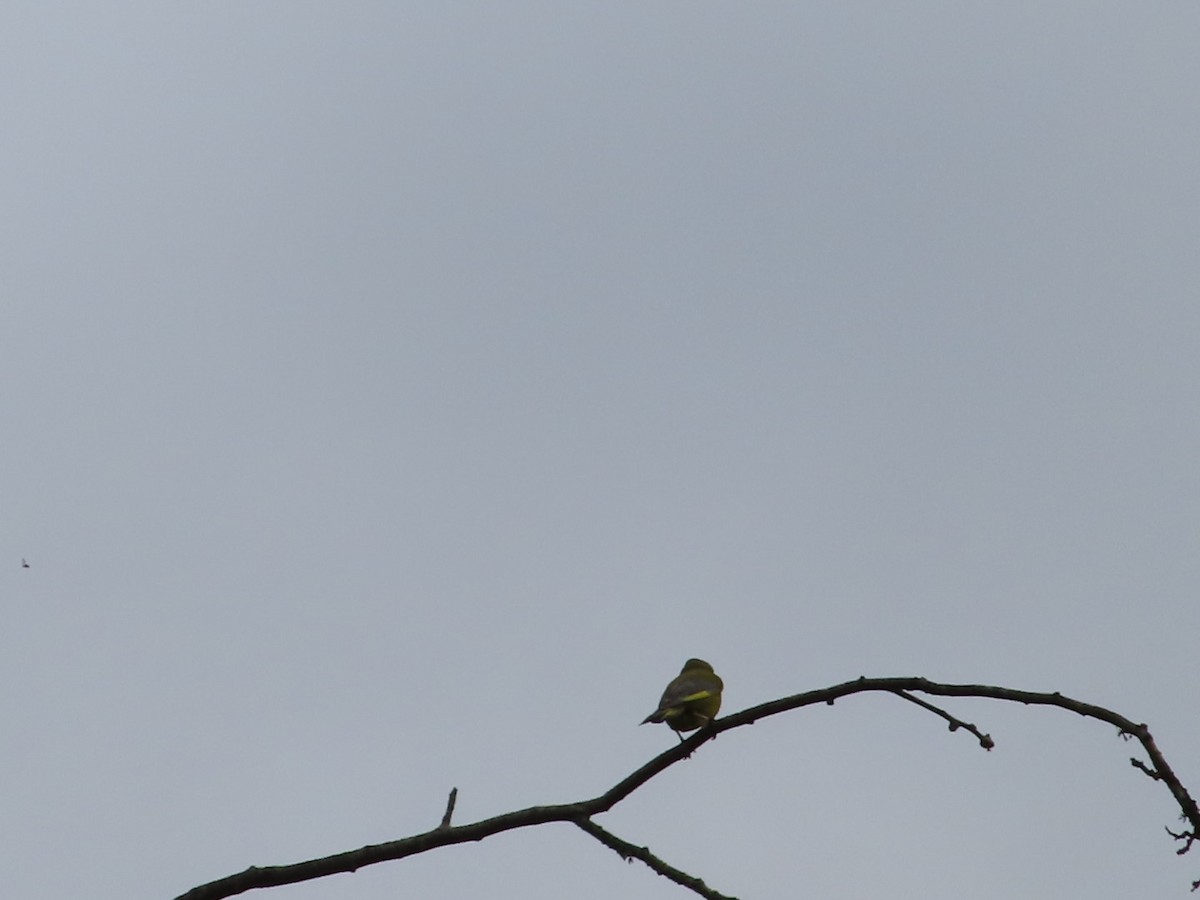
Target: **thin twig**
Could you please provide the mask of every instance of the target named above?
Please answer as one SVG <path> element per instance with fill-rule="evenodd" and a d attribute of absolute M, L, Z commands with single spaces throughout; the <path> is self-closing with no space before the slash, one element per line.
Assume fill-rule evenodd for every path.
<path fill-rule="evenodd" d="M 996 745 L 990 735 L 981 733 L 975 725 L 956 718 L 944 710 L 905 691 L 895 691 L 896 695 L 932 712 L 946 720 L 949 724 L 949 730 L 953 732 L 961 728 L 976 736 L 982 748 L 989 751 Z"/>
<path fill-rule="evenodd" d="M 447 806 L 441 822 L 438 827 L 439 830 L 449 829 L 454 809 L 456 804 L 457 792 L 457 787 L 452 787 L 448 797 Z"/>
<path fill-rule="evenodd" d="M 616 852 L 625 860 L 638 859 L 659 874 L 709 900 L 738 900 L 708 888 L 701 879 L 693 877 L 670 865 L 653 854 L 645 847 L 638 847 L 619 838 L 587 818 L 582 818 L 575 821 L 576 825 Z"/>

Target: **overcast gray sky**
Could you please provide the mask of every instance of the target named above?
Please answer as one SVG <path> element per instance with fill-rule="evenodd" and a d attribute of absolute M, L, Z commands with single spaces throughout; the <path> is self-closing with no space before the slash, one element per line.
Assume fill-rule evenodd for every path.
<path fill-rule="evenodd" d="M 913 675 L 1064 692 L 1148 722 L 1187 783 L 1200 790 L 1196 681 L 1200 570 L 1200 6 L 1193 2 L 435 3 L 15 3 L 0 9 L 0 418 L 0 784 L 0 890 L 7 898 L 164 898 L 251 865 L 283 864 L 420 832 L 438 823 L 449 787 L 460 788 L 456 822 L 596 795 L 675 740 L 664 727 L 636 727 L 687 656 L 705 656 L 727 680 L 726 711 L 862 675 Z M 1058 712 L 975 701 L 948 705 L 997 739 L 992 754 L 909 704 L 862 696 L 729 733 L 601 818 L 602 824 L 740 898 L 1187 897 L 1200 855 L 1178 858 L 1162 826 L 1178 826 L 1167 793 L 1128 765 L 1132 750 L 1107 727 Z M 357 900 L 384 898 L 691 896 L 565 825 L 507 835 L 260 896 Z"/>

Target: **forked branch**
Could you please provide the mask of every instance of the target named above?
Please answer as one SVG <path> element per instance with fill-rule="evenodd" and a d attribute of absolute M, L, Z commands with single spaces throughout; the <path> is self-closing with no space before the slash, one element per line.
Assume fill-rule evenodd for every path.
<path fill-rule="evenodd" d="M 1168 788 L 1189 827 L 1177 833 L 1167 830 L 1182 845 L 1176 852 L 1185 854 L 1200 834 L 1200 809 L 1162 754 L 1145 724 L 1140 724 L 1106 708 L 1078 701 L 1060 694 L 1025 691 L 986 685 L 936 683 L 923 678 L 864 678 L 771 701 L 721 718 L 654 758 L 598 797 L 573 803 L 531 807 L 463 825 L 449 826 L 457 791 L 452 792 L 442 821 L 429 832 L 288 865 L 255 867 L 197 887 L 181 895 L 177 900 L 222 900 L 253 889 L 285 885 L 356 870 L 368 865 L 396 860 L 440 847 L 477 840 L 505 831 L 553 822 L 572 822 L 626 859 L 639 859 L 664 876 L 710 900 L 731 900 L 707 887 L 704 882 L 665 863 L 646 848 L 632 845 L 591 822 L 591 818 L 607 811 L 665 769 L 687 757 L 718 734 L 775 715 L 819 703 L 831 704 L 848 695 L 871 692 L 890 693 L 930 711 L 948 722 L 951 730 L 969 731 L 988 751 L 995 745 L 989 735 L 915 694 L 945 697 L 977 697 L 1056 707 L 1115 726 L 1122 734 L 1139 742 L 1148 760 L 1130 759 L 1132 765 Z M 1200 879 L 1191 886 L 1200 888 Z"/>

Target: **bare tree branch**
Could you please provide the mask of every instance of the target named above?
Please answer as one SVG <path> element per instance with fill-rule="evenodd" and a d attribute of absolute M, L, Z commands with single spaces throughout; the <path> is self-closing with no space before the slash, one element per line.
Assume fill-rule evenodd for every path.
<path fill-rule="evenodd" d="M 671 866 L 653 854 L 645 847 L 638 847 L 625 841 L 588 819 L 575 820 L 579 827 L 616 852 L 626 861 L 637 858 L 659 874 L 709 900 L 737 900 L 719 893 L 707 887 L 702 880 L 689 875 Z"/>
<path fill-rule="evenodd" d="M 438 827 L 440 829 L 445 829 L 449 828 L 456 803 L 457 795 L 457 787 L 453 787 L 449 793 L 446 810 Z"/>
<path fill-rule="evenodd" d="M 457 792 L 452 791 L 442 823 L 429 832 L 289 865 L 249 868 L 244 871 L 191 889 L 176 900 L 223 900 L 246 891 L 306 881 L 412 855 L 445 846 L 479 840 L 501 832 L 553 822 L 572 822 L 624 856 L 640 859 L 668 878 L 675 871 L 644 849 L 632 846 L 592 824 L 589 819 L 610 809 L 663 770 L 685 758 L 720 733 L 792 710 L 820 703 L 830 704 L 855 693 L 880 692 L 895 694 L 930 711 L 948 721 L 952 731 L 961 728 L 973 734 L 985 749 L 991 749 L 992 739 L 978 729 L 912 694 L 952 697 L 976 697 L 1055 707 L 1114 725 L 1122 735 L 1138 740 L 1149 761 L 1131 759 L 1131 764 L 1168 788 L 1190 828 L 1170 836 L 1184 845 L 1176 852 L 1185 854 L 1200 834 L 1200 809 L 1159 750 L 1148 728 L 1105 708 L 1053 693 L 1032 692 L 985 685 L 935 683 L 923 678 L 906 677 L 862 679 L 773 700 L 714 721 L 678 745 L 664 751 L 598 797 L 574 803 L 531 807 L 465 825 L 449 826 Z M 704 882 L 680 872 L 677 882 L 694 890 Z M 706 897 L 722 897 L 706 888 Z"/>
<path fill-rule="evenodd" d="M 972 724 L 960 720 L 938 707 L 912 695 L 904 691 L 895 691 L 896 695 L 928 710 L 943 718 L 950 723 L 949 731 L 955 731 L 962 727 L 977 737 L 982 748 L 989 751 L 995 747 L 994 742 L 990 735 L 981 733 L 977 727 Z"/>

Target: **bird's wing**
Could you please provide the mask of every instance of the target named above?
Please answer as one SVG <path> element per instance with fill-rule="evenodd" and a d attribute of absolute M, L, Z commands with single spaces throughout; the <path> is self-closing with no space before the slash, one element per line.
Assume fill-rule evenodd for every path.
<path fill-rule="evenodd" d="M 660 709 L 666 708 L 711 697 L 714 692 L 713 687 L 704 677 L 693 676 L 681 676 L 669 685 L 660 702 Z"/>

